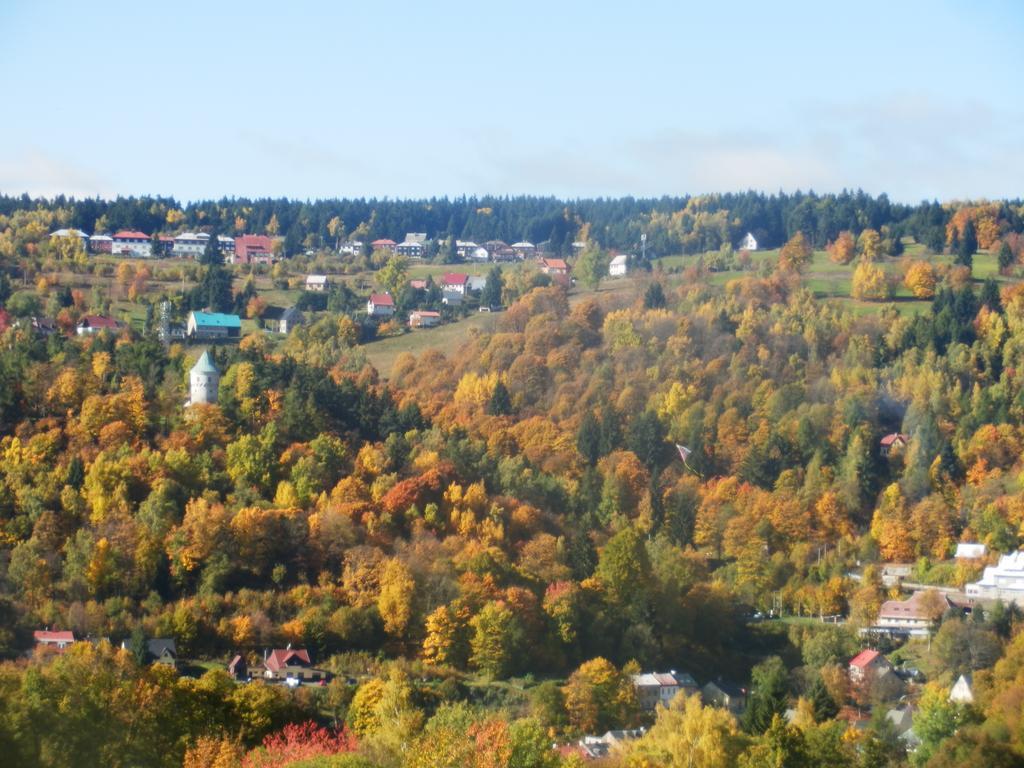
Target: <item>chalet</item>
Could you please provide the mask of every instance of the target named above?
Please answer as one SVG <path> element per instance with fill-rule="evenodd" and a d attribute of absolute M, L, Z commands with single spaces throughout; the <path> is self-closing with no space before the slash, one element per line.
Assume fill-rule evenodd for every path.
<path fill-rule="evenodd" d="M 425 253 L 426 233 L 407 233 L 403 242 L 395 246 L 395 252 L 408 258 L 418 259 L 423 257 Z"/>
<path fill-rule="evenodd" d="M 739 715 L 745 710 L 747 702 L 747 690 L 739 685 L 734 683 L 724 681 L 720 678 L 709 682 L 701 689 L 702 699 L 706 705 L 723 708 L 735 715 Z"/>
<path fill-rule="evenodd" d="M 906 447 L 909 441 L 909 436 L 901 433 L 892 433 L 881 438 L 880 443 L 880 454 L 884 457 L 900 454 Z"/>
<path fill-rule="evenodd" d="M 121 323 L 109 317 L 93 315 L 87 315 L 82 317 L 76 326 L 76 335 L 91 335 L 106 330 L 115 333 L 121 328 Z"/>
<path fill-rule="evenodd" d="M 76 642 L 73 631 L 62 631 L 38 630 L 33 633 L 36 649 L 45 648 L 52 649 L 62 652 L 69 646 Z"/>
<path fill-rule="evenodd" d="M 466 293 L 469 276 L 463 273 L 445 273 L 442 277 L 440 285 L 442 291 L 462 294 Z"/>
<path fill-rule="evenodd" d="M 175 668 L 177 667 L 177 657 L 175 640 L 171 638 L 155 638 L 147 641 L 147 660 L 153 663 L 163 664 Z"/>
<path fill-rule="evenodd" d="M 614 257 L 609 264 L 609 276 L 613 277 L 626 275 L 628 270 L 628 264 L 630 257 L 625 254 L 621 254 Z"/>
<path fill-rule="evenodd" d="M 241 334 L 241 323 L 239 315 L 218 313 L 193 311 L 189 313 L 186 329 L 186 334 L 190 340 L 210 340 L 239 339 Z"/>
<path fill-rule="evenodd" d="M 749 231 L 741 241 L 739 246 L 739 250 L 754 251 L 758 251 L 758 243 L 755 237 Z"/>
<path fill-rule="evenodd" d="M 113 243 L 113 238 L 108 235 L 95 234 L 88 239 L 88 248 L 91 253 L 112 253 Z"/>
<path fill-rule="evenodd" d="M 533 258 L 536 253 L 536 246 L 532 243 L 525 241 L 514 243 L 510 246 L 517 258 L 522 259 Z"/>
<path fill-rule="evenodd" d="M 293 680 L 300 682 L 316 682 L 327 678 L 327 672 L 313 668 L 308 651 L 304 649 L 276 649 L 265 654 L 264 663 L 263 677 L 268 680 L 282 681 Z"/>
<path fill-rule="evenodd" d="M 966 595 L 971 598 L 1000 599 L 1024 607 L 1024 551 L 1018 551 L 1001 556 L 997 565 L 985 567 L 981 581 L 967 584 L 965 588 Z"/>
<path fill-rule="evenodd" d="M 892 665 L 885 656 L 875 650 L 867 649 L 857 654 L 849 663 L 848 669 L 850 681 L 855 684 L 870 682 L 883 674 L 892 670 Z"/>
<path fill-rule="evenodd" d="M 338 251 L 341 254 L 352 256 L 358 256 L 362 254 L 364 245 L 362 241 L 353 241 L 346 241 L 339 244 Z"/>
<path fill-rule="evenodd" d="M 367 302 L 367 315 L 371 317 L 391 317 L 395 311 L 395 306 L 393 298 L 388 293 L 378 294 L 375 293 L 370 296 Z"/>
<path fill-rule="evenodd" d="M 231 262 L 240 264 L 259 263 L 270 263 L 273 258 L 273 239 L 265 235 L 246 234 L 234 239 L 234 256 Z"/>
<path fill-rule="evenodd" d="M 903 634 L 918 636 L 924 636 L 928 634 L 932 626 L 951 605 L 947 596 L 935 590 L 917 590 L 907 601 L 890 600 L 883 603 L 878 614 L 877 627 Z"/>
<path fill-rule="evenodd" d="M 326 275 L 311 274 L 306 277 L 305 284 L 305 291 L 324 292 L 329 288 L 329 281 Z"/>
<path fill-rule="evenodd" d="M 563 259 L 555 258 L 545 258 L 541 260 L 541 270 L 544 274 L 553 275 L 567 275 L 569 271 L 568 265 Z"/>
<path fill-rule="evenodd" d="M 961 704 L 973 704 L 975 700 L 973 690 L 973 680 L 971 674 L 961 674 L 952 687 L 949 694 L 948 701 Z"/>
<path fill-rule="evenodd" d="M 476 261 L 485 262 L 490 259 L 490 255 L 486 249 L 478 246 L 470 252 L 470 253 L 466 258 Z"/>
<path fill-rule="evenodd" d="M 986 545 L 982 543 L 961 542 L 957 544 L 954 557 L 958 560 L 975 560 L 983 558 L 987 556 L 988 552 Z"/>
<path fill-rule="evenodd" d="M 653 711 L 659 703 L 666 707 L 681 690 L 686 697 L 699 691 L 696 683 L 690 675 L 684 673 L 680 675 L 673 670 L 668 673 L 644 673 L 631 676 L 641 710 Z"/>
<path fill-rule="evenodd" d="M 230 677 L 236 681 L 247 680 L 249 676 L 246 660 L 242 655 L 235 655 L 229 662 L 227 666 L 227 670 Z"/>
<path fill-rule="evenodd" d="M 434 327 L 440 324 L 441 318 L 441 312 L 425 310 L 415 310 L 409 314 L 409 328 L 423 328 Z"/>
<path fill-rule="evenodd" d="M 371 242 L 371 250 L 380 250 L 394 253 L 397 245 L 394 240 L 386 239 L 379 239 Z"/>
<path fill-rule="evenodd" d="M 510 246 L 504 242 L 499 240 L 486 241 L 483 245 L 484 249 L 488 252 L 490 259 L 494 261 L 514 261 L 518 259 L 515 250 Z"/>
<path fill-rule="evenodd" d="M 139 231 L 122 230 L 113 235 L 111 254 L 147 258 L 153 256 L 152 251 L 150 237 L 144 233 Z"/>

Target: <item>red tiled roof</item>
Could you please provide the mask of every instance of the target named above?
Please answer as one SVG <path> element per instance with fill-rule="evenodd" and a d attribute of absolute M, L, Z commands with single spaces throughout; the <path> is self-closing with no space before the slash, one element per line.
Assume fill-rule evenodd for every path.
<path fill-rule="evenodd" d="M 440 312 L 436 311 L 422 310 L 417 310 L 413 313 L 421 317 L 439 317 L 441 316 Z"/>
<path fill-rule="evenodd" d="M 274 649 L 265 661 L 265 666 L 272 671 L 277 671 L 282 667 L 292 665 L 298 663 L 308 665 L 311 663 L 309 655 L 307 651 L 303 649 Z"/>
<path fill-rule="evenodd" d="M 564 270 L 568 269 L 566 262 L 562 259 L 550 258 L 546 258 L 542 261 L 546 267 L 553 269 L 559 269 Z"/>
<path fill-rule="evenodd" d="M 852 667 L 865 668 L 869 666 L 875 659 L 881 655 L 877 650 L 867 649 L 862 651 L 852 659 L 849 664 Z"/>
<path fill-rule="evenodd" d="M 370 302 L 375 305 L 382 306 L 394 306 L 394 302 L 392 298 L 389 294 L 371 294 L 370 298 Z"/>
<path fill-rule="evenodd" d="M 410 288 L 419 289 L 425 289 L 427 285 L 427 281 L 424 279 L 413 279 L 409 281 Z"/>
<path fill-rule="evenodd" d="M 468 280 L 469 275 L 462 273 L 445 273 L 442 278 L 442 285 L 464 285 Z"/>
<path fill-rule="evenodd" d="M 273 245 L 272 238 L 266 235 L 246 234 L 235 238 L 235 245 L 237 249 L 240 245 L 247 248 L 262 248 L 267 250 L 271 250 Z"/>
<path fill-rule="evenodd" d="M 75 642 L 73 631 L 60 631 L 38 630 L 33 633 L 36 642 Z"/>
<path fill-rule="evenodd" d="M 113 237 L 115 239 L 149 239 L 149 235 L 139 231 L 132 231 L 124 230 L 116 233 Z"/>
<path fill-rule="evenodd" d="M 375 247 L 384 246 L 392 246 L 396 245 L 395 241 L 388 239 L 379 239 L 372 242 L 371 246 Z"/>
<path fill-rule="evenodd" d="M 890 446 L 898 440 L 905 443 L 909 440 L 908 436 L 900 433 L 894 433 L 881 438 L 880 442 L 882 446 Z"/>

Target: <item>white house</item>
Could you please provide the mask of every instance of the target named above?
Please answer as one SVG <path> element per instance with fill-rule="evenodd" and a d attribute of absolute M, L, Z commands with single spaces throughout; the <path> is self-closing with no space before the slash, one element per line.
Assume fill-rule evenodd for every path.
<path fill-rule="evenodd" d="M 416 310 L 409 313 L 409 319 L 408 323 L 410 328 L 421 328 L 434 327 L 440 324 L 441 316 L 440 312 L 427 310 Z"/>
<path fill-rule="evenodd" d="M 981 581 L 965 585 L 966 596 L 974 598 L 1000 599 L 1013 602 L 1020 606 L 1024 607 L 1024 551 L 1019 551 L 1000 556 L 999 563 L 995 566 L 989 566 L 984 569 Z"/>
<path fill-rule="evenodd" d="M 758 250 L 758 242 L 749 231 L 741 241 L 739 250 L 754 251 Z"/>
<path fill-rule="evenodd" d="M 338 249 L 339 253 L 352 256 L 357 256 L 361 254 L 363 250 L 363 242 L 359 241 L 347 241 L 340 244 Z"/>
<path fill-rule="evenodd" d="M 987 554 L 987 548 L 985 544 L 981 543 L 962 542 L 957 544 L 954 557 L 957 559 L 977 559 L 984 558 Z"/>
<path fill-rule="evenodd" d="M 395 253 L 411 258 L 418 259 L 423 257 L 427 238 L 426 233 L 407 233 L 404 241 L 395 247 Z"/>
<path fill-rule="evenodd" d="M 927 636 L 933 625 L 951 604 L 945 594 L 931 590 L 918 590 L 906 601 L 894 600 L 885 601 L 880 609 L 877 621 L 877 627 L 896 631 L 914 636 Z"/>
<path fill-rule="evenodd" d="M 463 294 L 466 292 L 469 278 L 468 274 L 460 273 L 445 273 L 442 277 L 440 285 L 442 291 Z"/>
<path fill-rule="evenodd" d="M 144 258 L 148 258 L 152 256 L 151 238 L 143 232 L 123 230 L 116 233 L 112 239 L 112 254 Z"/>
<path fill-rule="evenodd" d="M 621 254 L 614 257 L 609 264 L 609 275 L 613 277 L 626 275 L 628 270 L 629 255 L 625 254 Z"/>
<path fill-rule="evenodd" d="M 391 317 L 395 311 L 395 304 L 390 294 L 385 293 L 383 294 L 371 294 L 367 302 L 367 314 L 372 317 Z"/>
<path fill-rule="evenodd" d="M 667 706 L 677 694 L 681 692 L 688 696 L 698 692 L 698 688 L 695 681 L 689 674 L 677 672 L 673 670 L 667 673 L 645 673 L 632 676 L 632 681 L 637 693 L 638 702 L 641 708 L 648 711 L 653 711 L 657 705 Z"/>
<path fill-rule="evenodd" d="M 325 275 L 321 275 L 311 274 L 306 277 L 305 284 L 305 290 L 309 291 L 320 292 L 326 291 L 329 285 L 328 277 Z"/>
<path fill-rule="evenodd" d="M 475 292 L 480 291 L 486 286 L 487 280 L 486 276 L 474 275 L 472 276 L 468 276 L 466 284 L 466 290 Z"/>
<path fill-rule="evenodd" d="M 210 235 L 206 233 L 199 233 L 185 232 L 175 237 L 172 248 L 172 255 L 176 257 L 198 259 L 203 253 L 209 240 Z"/>

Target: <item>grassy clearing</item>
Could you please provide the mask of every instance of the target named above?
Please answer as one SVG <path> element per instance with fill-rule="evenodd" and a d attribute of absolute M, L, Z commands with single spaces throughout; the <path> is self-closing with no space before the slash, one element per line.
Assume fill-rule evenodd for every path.
<path fill-rule="evenodd" d="M 362 346 L 368 360 L 384 378 L 390 376 L 395 361 L 402 353 L 407 352 L 417 355 L 430 349 L 452 350 L 458 347 L 474 329 L 490 332 L 495 329 L 499 314 L 479 313 L 459 321 L 432 328 L 414 330 L 399 336 L 377 340 Z"/>

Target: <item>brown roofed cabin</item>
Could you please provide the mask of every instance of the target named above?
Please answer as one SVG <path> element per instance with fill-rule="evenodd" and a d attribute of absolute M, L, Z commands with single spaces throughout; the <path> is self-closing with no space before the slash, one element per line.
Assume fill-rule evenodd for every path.
<path fill-rule="evenodd" d="M 909 441 L 909 436 L 901 433 L 892 433 L 881 438 L 880 443 L 880 452 L 883 457 L 900 454 L 906 447 Z"/>

